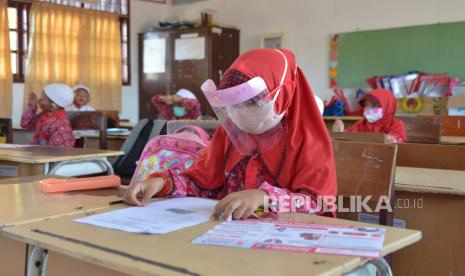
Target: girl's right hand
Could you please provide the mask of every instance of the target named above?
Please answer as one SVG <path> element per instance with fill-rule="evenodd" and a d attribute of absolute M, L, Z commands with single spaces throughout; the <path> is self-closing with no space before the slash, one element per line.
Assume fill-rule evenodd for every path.
<path fill-rule="evenodd" d="M 156 195 L 157 193 L 161 191 L 165 183 L 163 178 L 157 177 L 143 181 L 137 182 L 129 186 L 124 196 L 124 200 L 127 204 L 139 206 L 145 206 L 150 203 L 152 197 Z"/>
<path fill-rule="evenodd" d="M 334 123 L 332 127 L 332 130 L 335 132 L 343 132 L 344 130 L 344 124 L 342 120 L 338 119 L 334 122 Z"/>
<path fill-rule="evenodd" d="M 31 107 L 36 108 L 37 106 L 37 97 L 35 93 L 34 92 L 30 92 L 28 98 L 28 102 Z"/>

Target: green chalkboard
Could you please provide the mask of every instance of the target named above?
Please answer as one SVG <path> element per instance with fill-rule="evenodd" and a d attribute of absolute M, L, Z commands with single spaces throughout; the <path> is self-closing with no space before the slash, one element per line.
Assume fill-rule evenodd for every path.
<path fill-rule="evenodd" d="M 337 65 L 334 69 L 338 70 L 336 79 L 338 87 L 352 87 L 367 86 L 366 79 L 376 75 L 394 75 L 416 70 L 432 73 L 448 72 L 453 77 L 457 76 L 465 81 L 465 22 L 446 23 L 422 26 L 408 27 L 380 30 L 338 34 L 337 45 Z"/>

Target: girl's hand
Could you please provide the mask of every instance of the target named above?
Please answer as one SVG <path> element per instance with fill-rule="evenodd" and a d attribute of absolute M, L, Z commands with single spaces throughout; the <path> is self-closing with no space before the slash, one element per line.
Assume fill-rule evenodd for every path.
<path fill-rule="evenodd" d="M 179 104 L 181 104 L 184 100 L 184 98 L 177 95 L 174 95 L 173 98 L 174 103 Z"/>
<path fill-rule="evenodd" d="M 345 127 L 344 128 L 344 124 L 342 120 L 338 119 L 334 122 L 334 123 L 332 127 L 332 130 L 335 132 L 343 132 Z"/>
<path fill-rule="evenodd" d="M 231 216 L 236 220 L 242 219 L 246 219 L 252 215 L 258 208 L 263 206 L 264 202 L 264 198 L 267 194 L 261 190 L 256 189 L 254 190 L 246 190 L 238 192 L 233 193 L 228 195 L 219 202 L 215 207 L 214 212 L 212 216 L 214 219 L 218 218 L 225 220 L 229 219 Z"/>
<path fill-rule="evenodd" d="M 146 206 L 150 201 L 152 197 L 156 195 L 160 191 L 161 191 L 165 183 L 163 178 L 156 177 L 158 178 L 147 179 L 149 180 L 137 182 L 129 186 L 124 196 L 124 200 L 127 204 L 139 206 Z M 141 199 L 137 198 L 141 196 Z"/>
<path fill-rule="evenodd" d="M 393 144 L 397 142 L 395 137 L 390 135 L 385 135 L 385 143 L 389 144 Z"/>
<path fill-rule="evenodd" d="M 28 103 L 31 107 L 36 108 L 38 103 L 36 94 L 34 92 L 30 92 L 28 98 Z"/>

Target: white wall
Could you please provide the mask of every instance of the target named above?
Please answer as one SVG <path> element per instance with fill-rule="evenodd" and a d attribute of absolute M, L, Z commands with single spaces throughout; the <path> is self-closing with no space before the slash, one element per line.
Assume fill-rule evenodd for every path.
<path fill-rule="evenodd" d="M 137 34 L 144 31 L 145 27 L 157 24 L 157 22 L 165 19 L 169 6 L 146 1 L 136 0 L 131 0 L 131 5 L 130 9 L 131 15 L 130 29 L 131 39 L 131 43 L 130 47 L 131 51 L 131 86 L 124 86 L 122 90 L 120 118 L 130 119 L 131 123 L 136 123 L 138 120 L 138 97 L 139 93 L 138 88 L 138 47 Z M 24 85 L 21 83 L 15 83 L 13 86 L 13 111 L 12 118 L 14 127 L 19 127 L 19 125 L 23 109 L 23 93 Z"/>
<path fill-rule="evenodd" d="M 136 0 L 131 0 L 131 20 L 130 24 L 131 34 L 131 44 L 130 48 L 131 52 L 131 86 L 123 86 L 121 101 L 122 99 L 122 109 L 120 114 L 120 118 L 130 119 L 131 123 L 137 123 L 139 110 L 138 106 L 139 94 L 139 90 L 138 53 L 138 34 L 144 31 L 149 26 L 157 25 L 159 20 L 160 21 L 164 20 L 167 15 L 168 9 L 169 6 L 146 1 Z"/>
<path fill-rule="evenodd" d="M 201 10 L 205 8 L 214 9 L 217 13 L 214 20 L 223 24 L 236 25 L 241 31 L 241 52 L 260 47 L 260 35 L 266 33 L 284 32 L 287 39 L 287 47 L 295 52 L 299 64 L 306 74 L 315 93 L 323 98 L 328 99 L 333 92 L 328 88 L 328 75 L 329 35 L 332 33 L 385 28 L 465 20 L 465 1 L 460 0 L 315 0 L 209 0 L 191 4 L 177 6 L 169 10 L 170 15 L 176 15 L 183 19 L 196 19 L 200 17 Z"/>

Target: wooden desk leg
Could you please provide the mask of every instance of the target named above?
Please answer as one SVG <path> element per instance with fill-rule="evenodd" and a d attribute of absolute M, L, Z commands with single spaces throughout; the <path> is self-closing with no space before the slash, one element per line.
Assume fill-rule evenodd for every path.
<path fill-rule="evenodd" d="M 89 276 L 128 276 L 128 274 L 112 270 L 83 261 L 55 252 L 49 250 L 48 257 L 47 272 L 46 276 L 60 276 L 64 275 L 69 276 L 80 276 L 84 275 Z"/>
<path fill-rule="evenodd" d="M 23 243 L 15 240 L 0 236 L 0 275 L 25 275 L 27 246 Z"/>

